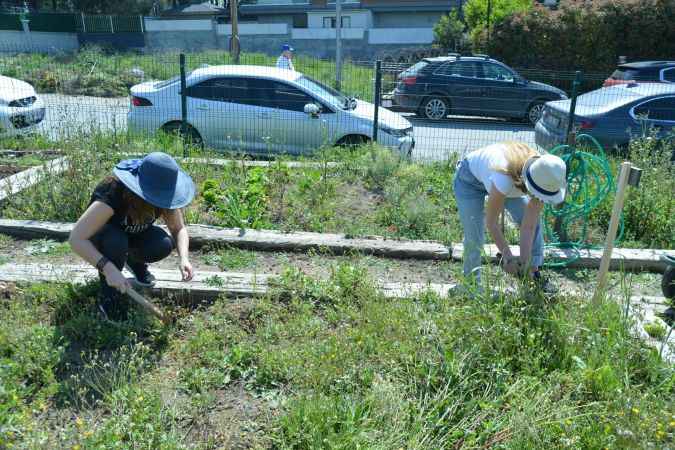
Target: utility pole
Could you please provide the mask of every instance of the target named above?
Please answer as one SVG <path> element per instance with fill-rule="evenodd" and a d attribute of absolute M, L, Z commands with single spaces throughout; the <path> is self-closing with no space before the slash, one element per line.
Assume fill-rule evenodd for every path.
<path fill-rule="evenodd" d="M 341 0 L 336 0 L 336 89 L 339 90 L 341 89 L 342 69 L 342 50 L 341 33 L 342 27 L 341 23 L 342 15 Z"/>
<path fill-rule="evenodd" d="M 238 27 L 238 0 L 230 0 L 230 8 L 231 30 L 230 52 L 234 63 L 239 64 L 240 49 L 240 45 Z"/>
<path fill-rule="evenodd" d="M 489 46 L 490 40 L 490 33 L 491 20 L 492 4 L 491 0 L 487 0 L 487 42 Z"/>

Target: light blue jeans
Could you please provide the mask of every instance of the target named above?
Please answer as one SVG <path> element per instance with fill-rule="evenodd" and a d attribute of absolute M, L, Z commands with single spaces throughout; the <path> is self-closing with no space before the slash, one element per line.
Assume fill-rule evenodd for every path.
<path fill-rule="evenodd" d="M 485 200 L 488 193 L 483 184 L 471 173 L 468 161 L 464 159 L 458 163 L 453 185 L 459 214 L 464 233 L 463 271 L 465 276 L 473 275 L 476 282 L 480 282 L 481 257 L 485 238 Z M 515 198 L 506 198 L 505 207 L 514 222 L 521 225 L 528 200 L 527 196 Z M 540 267 L 543 263 L 543 250 L 544 244 L 541 229 L 541 222 L 536 229 L 533 242 L 531 260 L 531 266 Z"/>

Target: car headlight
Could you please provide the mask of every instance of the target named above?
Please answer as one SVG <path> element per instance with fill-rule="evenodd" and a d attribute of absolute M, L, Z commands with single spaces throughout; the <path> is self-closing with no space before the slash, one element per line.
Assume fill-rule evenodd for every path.
<path fill-rule="evenodd" d="M 397 129 L 389 127 L 385 125 L 380 124 L 379 129 L 383 132 L 395 137 L 399 138 L 408 136 L 412 134 L 412 127 L 407 128 L 403 129 Z"/>

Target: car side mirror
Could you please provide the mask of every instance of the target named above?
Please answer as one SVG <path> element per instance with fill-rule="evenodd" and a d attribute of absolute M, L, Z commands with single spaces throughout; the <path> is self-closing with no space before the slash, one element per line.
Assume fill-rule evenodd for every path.
<path fill-rule="evenodd" d="M 317 105 L 313 103 L 309 103 L 304 106 L 304 112 L 312 117 L 317 118 L 320 114 L 320 107 Z"/>

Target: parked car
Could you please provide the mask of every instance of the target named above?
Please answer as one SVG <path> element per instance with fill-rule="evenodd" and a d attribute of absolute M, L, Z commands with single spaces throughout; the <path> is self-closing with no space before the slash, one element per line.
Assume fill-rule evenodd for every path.
<path fill-rule="evenodd" d="M 603 82 L 603 87 L 613 86 L 619 84 L 625 84 L 637 82 L 654 82 L 675 83 L 675 61 L 645 61 L 622 64 L 620 64 L 614 72 Z"/>
<path fill-rule="evenodd" d="M 36 127 L 45 118 L 45 106 L 30 84 L 20 80 L 4 76 L 0 76 L 0 136 L 4 137 L 27 133 Z"/>
<path fill-rule="evenodd" d="M 543 106 L 548 101 L 566 99 L 564 91 L 549 85 L 527 80 L 506 65 L 485 55 L 463 56 L 455 54 L 451 56 L 424 59 L 400 74 L 397 85 L 391 96 L 394 106 L 406 111 L 414 112 L 421 116 L 431 120 L 443 120 L 450 114 L 524 119 L 534 124 L 539 120 Z"/>
<path fill-rule="evenodd" d="M 632 83 L 603 88 L 581 95 L 577 99 L 573 127 L 579 131 L 592 136 L 607 150 L 626 147 L 632 137 L 643 135 L 647 131 L 656 134 L 656 138 L 670 136 L 675 132 L 675 84 L 651 83 Z M 570 100 L 547 102 L 541 119 L 535 127 L 535 142 L 541 147 L 547 150 L 565 141 L 570 105 Z"/>
<path fill-rule="evenodd" d="M 324 145 L 356 144 L 371 140 L 373 136 L 374 104 L 351 98 L 300 73 L 272 67 L 223 65 L 196 69 L 186 77 L 187 117 L 187 132 L 194 141 L 218 149 L 236 149 L 253 154 L 266 154 L 272 152 L 290 154 L 306 154 Z M 180 79 L 174 78 L 166 81 L 142 83 L 131 88 L 131 108 L 128 114 L 128 124 L 131 131 L 154 133 L 159 130 L 170 132 L 180 129 L 181 110 Z M 381 108 L 379 112 L 378 142 L 394 149 L 408 156 L 414 147 L 413 127 L 402 115 Z"/>

